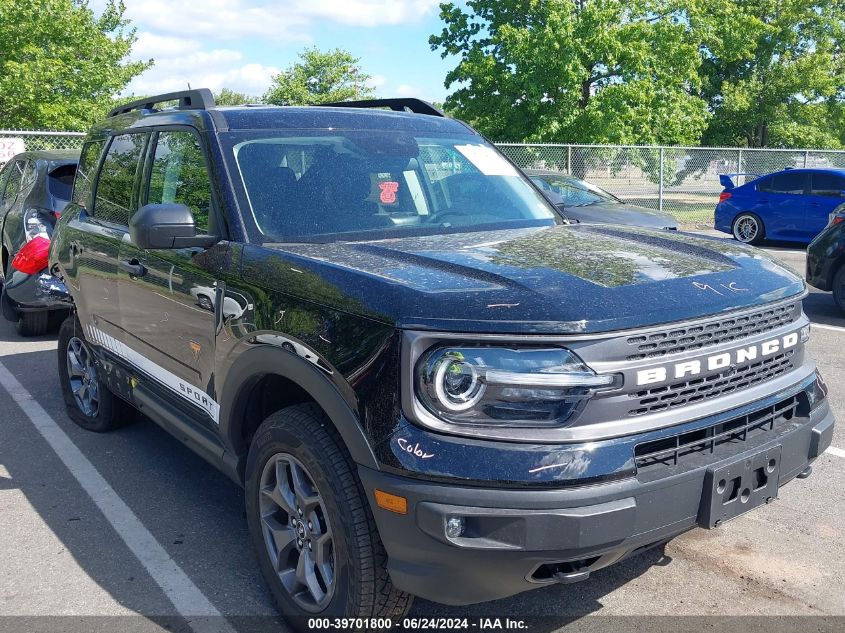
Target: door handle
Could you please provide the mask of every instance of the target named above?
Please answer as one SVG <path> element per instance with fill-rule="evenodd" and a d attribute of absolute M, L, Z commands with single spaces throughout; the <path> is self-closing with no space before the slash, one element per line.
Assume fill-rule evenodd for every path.
<path fill-rule="evenodd" d="M 146 274 L 146 268 L 135 259 L 128 261 L 119 261 L 119 268 L 134 277 L 141 277 Z"/>

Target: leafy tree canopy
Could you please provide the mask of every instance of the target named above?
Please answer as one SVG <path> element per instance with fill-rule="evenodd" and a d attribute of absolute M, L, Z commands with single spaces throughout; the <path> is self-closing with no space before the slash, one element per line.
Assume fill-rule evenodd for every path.
<path fill-rule="evenodd" d="M 845 1 L 836 0 L 689 0 L 685 3 L 687 20 L 691 34 L 700 43 L 702 88 L 701 93 L 714 115 L 703 138 L 703 143 L 717 145 L 746 145 L 752 147 L 838 147 L 845 139 L 837 120 L 841 122 L 845 89 Z"/>
<path fill-rule="evenodd" d="M 300 55 L 300 60 L 293 64 L 273 78 L 273 82 L 264 97 L 265 102 L 278 105 L 309 105 L 371 97 L 374 91 L 368 84 L 370 77 L 362 71 L 359 64 L 360 60 L 348 52 L 338 48 L 330 51 L 321 51 L 314 47 L 304 49 Z"/>
<path fill-rule="evenodd" d="M 468 0 L 464 9 L 452 3 L 441 4 L 441 17 L 446 25 L 440 34 L 430 37 L 431 49 L 459 57 L 458 65 L 446 76 L 446 87 L 458 87 L 446 100 L 446 106 L 492 138 L 508 140 L 609 143 L 694 143 L 705 129 L 708 114 L 705 102 L 693 93 L 700 83 L 698 72 L 700 58 L 696 45 L 689 39 L 686 25 L 672 11 L 666 0 Z"/>
<path fill-rule="evenodd" d="M 214 100 L 216 105 L 227 106 L 235 106 L 247 104 L 259 103 L 261 99 L 258 97 L 248 95 L 244 93 L 234 91 L 223 86 L 219 93 L 214 94 Z"/>
<path fill-rule="evenodd" d="M 85 129 L 112 107 L 112 98 L 124 89 L 131 80 L 150 66 L 152 62 L 129 62 L 128 56 L 137 36 L 124 17 L 125 6 L 121 0 L 108 0 L 100 18 L 95 17 L 85 0 L 0 0 L 0 120 L 4 127 L 19 128 Z"/>

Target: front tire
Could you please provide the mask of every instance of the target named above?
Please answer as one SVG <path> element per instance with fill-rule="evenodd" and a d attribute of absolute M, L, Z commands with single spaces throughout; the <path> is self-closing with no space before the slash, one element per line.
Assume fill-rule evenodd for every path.
<path fill-rule="evenodd" d="M 845 313 L 845 264 L 842 264 L 834 277 L 832 287 L 832 292 L 835 302 L 841 311 Z"/>
<path fill-rule="evenodd" d="M 742 213 L 735 218 L 732 227 L 732 232 L 735 239 L 742 243 L 754 245 L 758 245 L 762 243 L 765 238 L 765 227 L 760 217 L 752 213 Z"/>
<path fill-rule="evenodd" d="M 84 429 L 95 432 L 107 432 L 125 425 L 133 419 L 134 413 L 126 403 L 110 392 L 98 375 L 98 367 L 90 346 L 84 337 L 82 328 L 75 314 L 70 314 L 60 327 L 58 339 L 58 370 L 62 393 L 68 415 L 74 422 Z"/>
<path fill-rule="evenodd" d="M 410 608 L 413 597 L 393 587 L 386 568 L 386 554 L 353 462 L 331 422 L 315 404 L 304 404 L 286 408 L 268 417 L 258 429 L 250 449 L 247 464 L 246 506 L 249 529 L 263 575 L 283 615 L 291 618 L 290 625 L 305 630 L 307 618 L 368 618 L 385 617 L 400 619 Z"/>

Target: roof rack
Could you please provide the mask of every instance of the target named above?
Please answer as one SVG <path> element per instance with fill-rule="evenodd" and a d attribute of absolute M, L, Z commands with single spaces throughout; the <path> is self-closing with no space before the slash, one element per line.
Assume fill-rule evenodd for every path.
<path fill-rule="evenodd" d="M 154 106 L 161 103 L 172 101 L 179 101 L 178 109 L 201 110 L 206 110 L 215 107 L 215 103 L 211 91 L 206 88 L 201 88 L 158 95 L 135 101 L 122 105 L 111 110 L 108 116 L 110 117 L 141 109 L 155 109 Z"/>
<path fill-rule="evenodd" d="M 389 98 L 387 99 L 377 99 L 323 103 L 318 105 L 332 107 L 367 108 L 382 108 L 387 107 L 394 111 L 400 112 L 409 111 L 413 113 L 442 117 L 446 117 L 445 113 L 426 101 L 415 98 Z"/>

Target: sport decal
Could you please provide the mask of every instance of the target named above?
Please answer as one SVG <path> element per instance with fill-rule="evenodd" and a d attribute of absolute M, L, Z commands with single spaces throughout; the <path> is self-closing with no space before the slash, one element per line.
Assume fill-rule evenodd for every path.
<path fill-rule="evenodd" d="M 214 422 L 219 424 L 219 404 L 204 391 L 186 382 L 168 370 L 154 363 L 138 352 L 113 337 L 108 335 L 92 325 L 87 325 L 86 328 L 89 340 L 101 346 L 130 364 L 184 399 L 207 412 Z"/>

